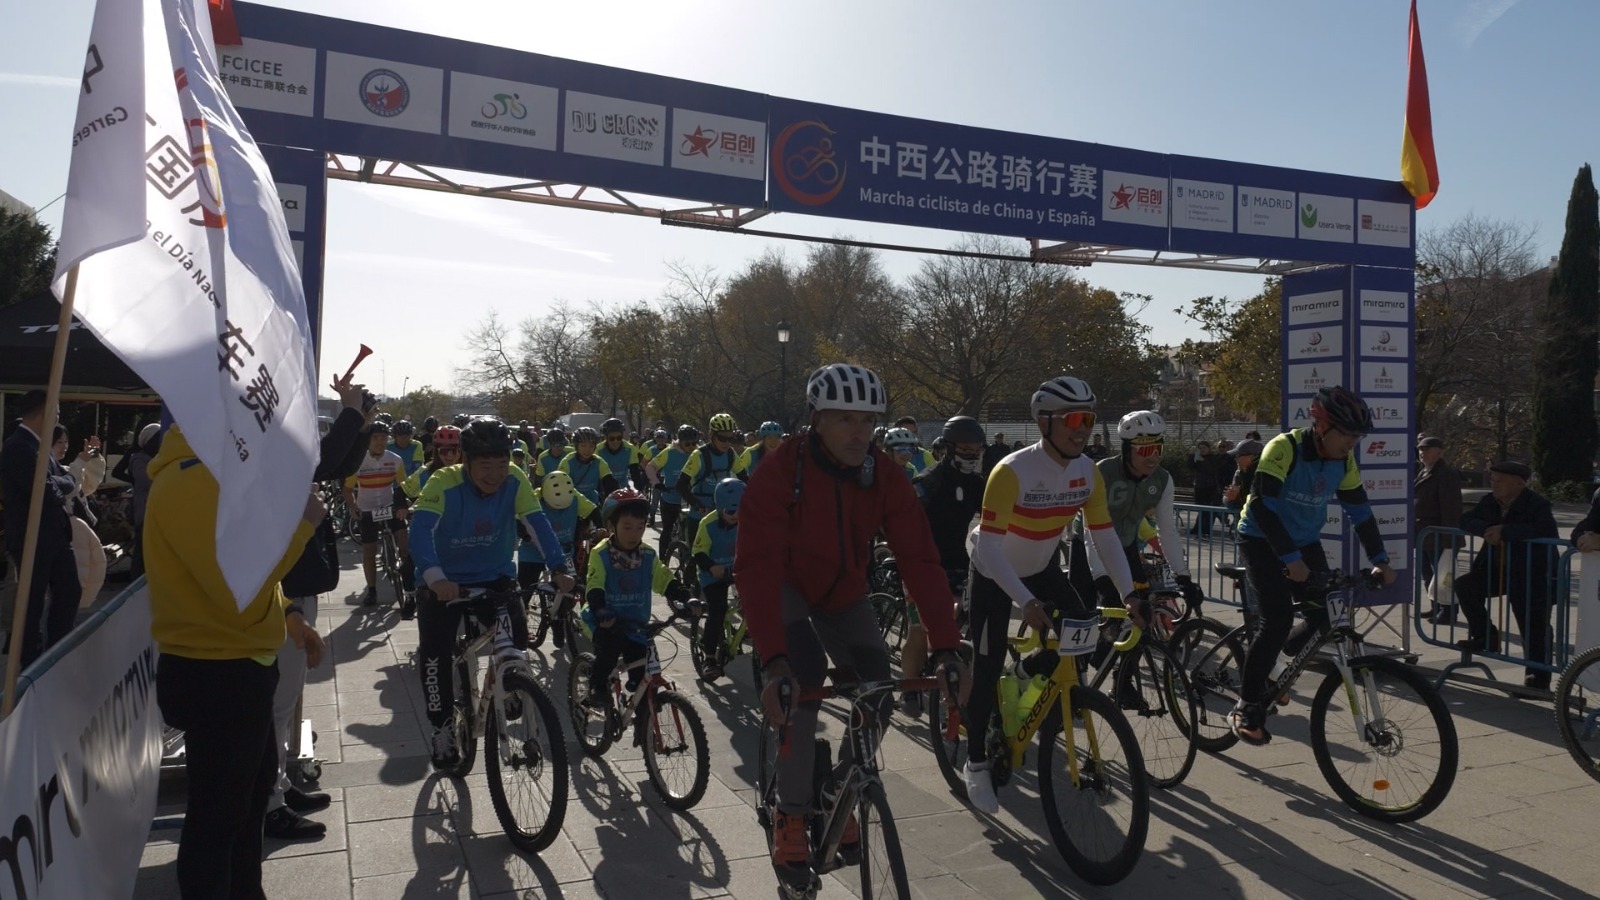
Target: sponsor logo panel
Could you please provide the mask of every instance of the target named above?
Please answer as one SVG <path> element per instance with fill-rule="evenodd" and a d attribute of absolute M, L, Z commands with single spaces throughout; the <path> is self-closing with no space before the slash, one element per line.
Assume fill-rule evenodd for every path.
<path fill-rule="evenodd" d="M 1360 374 L 1358 390 L 1362 395 L 1391 393 L 1404 395 L 1411 392 L 1408 367 L 1405 362 L 1361 361 L 1359 369 Z"/>
<path fill-rule="evenodd" d="M 1338 322 L 1342 320 L 1344 293 L 1341 289 L 1311 294 L 1293 296 L 1288 299 L 1288 311 L 1287 326 L 1294 326 L 1326 322 Z"/>
<path fill-rule="evenodd" d="M 1408 247 L 1412 246 L 1411 207 L 1407 204 L 1363 199 L 1358 202 L 1358 240 L 1360 244 L 1397 247 Z"/>
<path fill-rule="evenodd" d="M 275 187 L 279 196 L 288 231 L 293 232 L 304 232 L 306 221 L 307 189 L 304 185 L 277 183 Z"/>
<path fill-rule="evenodd" d="M 1338 384 L 1341 379 L 1338 362 L 1330 361 L 1324 363 L 1294 364 L 1287 367 L 1287 392 L 1292 395 L 1313 395 L 1320 389 Z"/>
<path fill-rule="evenodd" d="M 1408 293 L 1399 291 L 1361 290 L 1360 295 L 1360 320 L 1367 322 L 1383 322 L 1406 323 L 1410 322 L 1410 297 Z"/>
<path fill-rule="evenodd" d="M 1407 435 L 1403 433 L 1382 433 L 1369 436 L 1361 441 L 1358 450 L 1357 462 L 1363 469 L 1372 465 L 1392 465 L 1405 463 L 1412 455 L 1407 444 Z"/>
<path fill-rule="evenodd" d="M 1375 429 L 1392 430 L 1406 432 L 1410 430 L 1409 411 L 1409 399 L 1405 397 L 1377 397 L 1364 398 L 1373 414 Z"/>
<path fill-rule="evenodd" d="M 316 49 L 266 41 L 247 39 L 239 46 L 217 47 L 218 73 L 230 98 L 236 106 L 309 117 L 313 115 L 316 87 Z"/>
<path fill-rule="evenodd" d="M 1409 357 L 1408 335 L 1405 328 L 1395 325 L 1363 325 L 1360 329 L 1361 342 L 1359 355 L 1384 357 L 1399 360 L 1403 360 Z"/>
<path fill-rule="evenodd" d="M 1172 227 L 1224 232 L 1233 232 L 1235 217 L 1234 186 L 1230 184 L 1182 179 L 1172 179 Z"/>
<path fill-rule="evenodd" d="M 327 54 L 324 108 L 324 118 L 433 134 L 439 134 L 444 107 L 443 69 L 434 68 L 332 52 Z"/>
<path fill-rule="evenodd" d="M 1326 325 L 1316 327 L 1291 330 L 1288 336 L 1288 344 L 1287 361 L 1328 358 L 1332 359 L 1340 356 L 1342 352 L 1342 327 L 1337 325 Z"/>
<path fill-rule="evenodd" d="M 1294 238 L 1296 234 L 1296 196 L 1295 192 L 1252 187 L 1240 185 L 1237 192 L 1237 231 L 1241 234 L 1288 238 Z"/>
<path fill-rule="evenodd" d="M 566 94 L 566 108 L 563 125 L 565 152 L 656 166 L 663 165 L 670 136 L 665 106 L 568 90 Z"/>
<path fill-rule="evenodd" d="M 1380 503 L 1384 501 L 1405 501 L 1411 484 L 1410 470 L 1406 468 L 1375 468 L 1371 470 L 1363 470 L 1362 474 L 1369 501 L 1373 503 Z"/>
<path fill-rule="evenodd" d="M 1106 221 L 1165 228 L 1168 223 L 1167 206 L 1170 193 L 1169 178 L 1104 170 L 1102 174 L 1102 219 Z"/>
<path fill-rule="evenodd" d="M 1381 534 L 1388 536 L 1393 535 L 1408 536 L 1411 530 L 1410 523 L 1411 519 L 1409 507 L 1404 504 L 1373 504 L 1372 510 Z M 1391 557 L 1395 559 L 1396 555 L 1391 547 Z"/>
<path fill-rule="evenodd" d="M 674 107 L 672 115 L 670 158 L 672 167 L 713 174 L 761 180 L 765 177 L 766 137 L 766 124 L 761 122 Z"/>
<path fill-rule="evenodd" d="M 1354 243 L 1354 198 L 1303 193 L 1299 195 L 1296 213 L 1299 238 L 1306 239 L 1347 243 Z"/>
<path fill-rule="evenodd" d="M 488 77 L 462 72 L 452 72 L 448 124 L 448 133 L 452 136 L 550 151 L 557 150 L 559 108 L 559 92 L 557 88 Z"/>

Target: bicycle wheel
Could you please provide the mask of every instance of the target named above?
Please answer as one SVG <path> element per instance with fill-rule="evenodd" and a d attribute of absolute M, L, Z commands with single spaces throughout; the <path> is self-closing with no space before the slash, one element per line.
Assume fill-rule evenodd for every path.
<path fill-rule="evenodd" d="M 1207 618 L 1195 618 L 1179 626 L 1167 648 L 1187 676 L 1196 705 L 1192 737 L 1197 747 L 1211 753 L 1220 753 L 1232 747 L 1238 740 L 1228 725 L 1228 716 L 1238 701 L 1243 680 L 1243 665 L 1247 650 L 1241 640 L 1221 624 Z"/>
<path fill-rule="evenodd" d="M 764 720 L 759 730 L 756 786 L 757 790 L 756 803 L 758 822 L 764 830 L 770 830 L 772 823 L 771 815 L 777 804 L 776 783 L 776 763 L 779 746 L 778 733 Z"/>
<path fill-rule="evenodd" d="M 695 618 L 690 621 L 688 640 L 690 645 L 689 650 L 692 664 L 698 678 L 705 681 L 705 669 L 709 661 L 702 644 L 703 635 L 702 618 Z"/>
<path fill-rule="evenodd" d="M 1038 773 L 1041 798 L 1053 841 L 1070 868 L 1085 881 L 1100 886 L 1118 882 L 1130 873 L 1142 853 L 1148 828 L 1148 786 L 1142 758 L 1130 724 L 1107 696 L 1081 685 L 1071 688 L 1073 743 L 1069 756 L 1059 706 L 1050 713 L 1041 730 Z"/>
<path fill-rule="evenodd" d="M 886 645 L 891 654 L 897 653 L 904 641 L 906 628 L 906 613 L 904 600 L 893 594 L 880 592 L 871 594 L 868 599 L 874 612 Z"/>
<path fill-rule="evenodd" d="M 538 648 L 542 646 L 550 629 L 553 616 L 551 605 L 553 599 L 535 589 L 523 598 L 528 611 L 529 644 L 530 648 Z"/>
<path fill-rule="evenodd" d="M 486 723 L 486 768 L 490 797 L 497 816 L 508 838 L 517 848 L 535 853 L 547 847 L 561 831 L 566 809 L 569 773 L 564 733 L 554 707 L 544 691 L 527 672 L 510 670 L 504 676 L 505 709 L 493 712 Z"/>
<path fill-rule="evenodd" d="M 474 719 L 476 706 L 474 693 L 476 668 L 465 654 L 465 645 L 458 642 L 452 664 L 454 668 L 452 696 L 452 708 L 448 723 L 455 731 L 458 759 L 457 765 L 438 770 L 443 774 L 453 777 L 463 777 L 471 772 L 476 758 L 478 744 Z"/>
<path fill-rule="evenodd" d="M 1448 794 L 1456 774 L 1459 750 L 1453 720 L 1445 703 L 1425 678 L 1399 661 L 1380 657 L 1360 657 L 1350 660 L 1352 683 L 1348 688 L 1337 669 L 1322 683 L 1313 699 L 1309 722 L 1312 747 L 1320 769 L 1338 797 L 1362 815 L 1392 823 L 1416 821 L 1434 810 Z M 1356 730 L 1357 715 L 1364 726 Z"/>
<path fill-rule="evenodd" d="M 698 579 L 694 569 L 690 544 L 678 539 L 669 545 L 667 564 L 672 574 L 692 596 L 698 598 L 700 595 Z"/>
<path fill-rule="evenodd" d="M 1150 785 L 1156 788 L 1170 788 L 1182 782 L 1191 769 L 1196 756 L 1196 746 L 1192 736 L 1197 715 L 1197 704 L 1181 667 L 1158 642 L 1143 641 L 1131 651 L 1120 655 L 1115 676 L 1115 699 L 1132 728 L 1139 746 Z"/>
<path fill-rule="evenodd" d="M 585 702 L 590 694 L 591 672 L 594 665 L 594 655 L 585 651 L 575 657 L 569 671 L 569 712 L 573 725 L 585 754 L 592 758 L 600 758 L 616 739 L 618 729 L 615 721 L 617 713 L 614 705 L 608 697 L 602 707 L 591 707 Z"/>
<path fill-rule="evenodd" d="M 951 791 L 965 803 L 967 795 L 964 776 L 964 770 L 968 757 L 969 729 L 963 720 L 955 729 L 951 728 L 949 709 L 941 696 L 936 695 L 928 704 L 927 716 L 930 733 L 930 740 L 937 764 Z M 999 720 L 997 711 L 985 736 L 991 751 L 990 759 L 998 759 L 994 752 L 998 739 Z"/>
<path fill-rule="evenodd" d="M 674 810 L 683 811 L 693 807 L 704 795 L 709 780 L 709 746 L 703 723 L 687 698 L 675 691 L 656 691 L 653 712 L 648 723 L 644 743 L 644 758 L 650 780 L 666 806 Z"/>
<path fill-rule="evenodd" d="M 1570 754 L 1586 774 L 1600 782 L 1600 702 L 1600 654 L 1600 646 L 1578 656 L 1569 664 L 1557 683 L 1555 713 L 1558 730 Z"/>
<path fill-rule="evenodd" d="M 897 898 L 907 900 L 911 897 L 905 863 L 896 825 L 881 784 L 869 784 L 862 790 L 857 815 L 861 845 L 860 873 L 861 881 L 861 900 L 877 900 L 881 898 Z"/>

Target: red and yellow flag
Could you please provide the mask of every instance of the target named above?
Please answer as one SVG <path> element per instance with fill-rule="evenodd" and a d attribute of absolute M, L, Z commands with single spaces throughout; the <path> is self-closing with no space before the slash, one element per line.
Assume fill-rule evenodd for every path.
<path fill-rule="evenodd" d="M 1401 160 L 1402 181 L 1413 196 L 1418 209 L 1425 208 L 1435 195 L 1439 186 L 1439 178 L 1434 149 L 1426 70 L 1416 8 L 1416 0 L 1412 0 L 1410 12 L 1407 97 Z"/>

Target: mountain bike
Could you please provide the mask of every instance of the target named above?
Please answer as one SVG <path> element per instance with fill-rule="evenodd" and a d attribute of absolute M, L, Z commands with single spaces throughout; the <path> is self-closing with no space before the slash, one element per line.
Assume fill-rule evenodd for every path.
<path fill-rule="evenodd" d="M 1376 587 L 1369 575 L 1348 576 L 1336 570 L 1314 574 L 1303 601 L 1296 603 L 1296 611 L 1306 615 L 1316 628 L 1312 638 L 1266 688 L 1268 714 L 1287 703 L 1291 688 L 1325 646 L 1333 649 L 1333 667 L 1311 700 L 1309 725 L 1312 748 L 1320 770 L 1338 798 L 1363 816 L 1394 823 L 1416 821 L 1434 810 L 1448 794 L 1457 771 L 1459 750 L 1456 732 L 1447 706 L 1429 681 L 1401 661 L 1367 654 L 1359 631 L 1352 625 L 1353 589 Z M 1222 724 L 1240 699 L 1244 665 L 1255 616 L 1250 616 L 1247 624 L 1216 636 L 1222 625 L 1201 617 L 1183 624 L 1175 634 L 1169 648 L 1189 674 L 1200 708 L 1201 747 L 1215 753 L 1229 748 L 1239 739 Z M 1224 574 L 1243 579 L 1243 569 L 1229 566 Z"/>
<path fill-rule="evenodd" d="M 1558 681 L 1555 690 L 1555 713 L 1558 730 L 1567 749 L 1583 771 L 1600 782 L 1600 703 L 1595 702 L 1600 698 L 1600 646 L 1579 655 L 1570 662 Z"/>
<path fill-rule="evenodd" d="M 560 832 L 566 810 L 569 775 L 564 734 L 554 704 L 531 671 L 525 655 L 512 645 L 508 603 L 518 602 L 511 588 L 464 588 L 456 603 L 470 604 L 453 657 L 454 681 L 451 715 L 459 755 L 457 764 L 444 771 L 452 777 L 464 777 L 473 769 L 480 737 L 485 745 L 485 764 L 492 806 L 509 840 L 520 849 L 536 852 L 548 846 Z M 479 651 L 492 646 L 494 655 L 480 682 L 477 675 Z"/>
<path fill-rule="evenodd" d="M 407 593 L 407 587 L 404 582 L 401 562 L 393 532 L 389 529 L 389 523 L 394 519 L 394 510 L 392 506 L 383 506 L 371 513 L 375 526 L 379 532 L 379 544 L 378 561 L 381 580 L 388 582 L 395 592 L 396 603 L 403 603 Z"/>
<path fill-rule="evenodd" d="M 854 752 L 834 766 L 830 742 L 817 737 L 813 787 L 814 809 L 806 816 L 811 848 L 811 883 L 802 889 L 780 884 L 779 896 L 788 900 L 810 900 L 820 891 L 822 875 L 850 866 L 859 866 L 861 898 L 895 897 L 910 900 L 908 876 L 897 830 L 880 775 L 878 715 L 887 691 L 933 691 L 946 681 L 951 697 L 956 694 L 959 676 L 948 668 L 944 679 L 932 677 L 861 682 L 844 680 L 851 676 L 830 670 L 832 684 L 792 694 L 785 683 L 779 699 L 786 711 L 796 703 L 822 702 L 833 699 L 847 700 L 850 708 L 845 739 Z M 785 727 L 763 726 L 759 740 L 757 783 L 758 792 L 757 817 L 771 848 L 773 822 L 778 803 L 776 771 L 777 758 L 788 737 Z M 841 852 L 841 844 L 850 815 L 856 815 L 860 845 L 848 852 Z"/>
<path fill-rule="evenodd" d="M 1099 643 L 1100 619 L 1061 619 L 1055 637 L 1032 635 L 1009 640 L 1018 655 L 1039 646 L 1058 655 L 1057 664 L 1035 702 L 1016 709 L 1018 723 L 1013 731 L 1003 721 L 1008 698 L 1001 692 L 994 714 L 976 738 L 986 742 L 995 788 L 1003 787 L 1025 763 L 1025 754 L 1036 732 L 1041 735 L 1037 765 L 1040 795 L 1054 844 L 1070 868 L 1089 884 L 1112 885 L 1129 875 L 1142 853 L 1149 823 L 1149 781 L 1137 737 L 1122 710 L 1109 697 L 1080 682 L 1078 658 L 1093 653 Z M 960 711 L 948 703 L 930 704 L 929 717 L 935 758 L 951 789 L 965 800 L 964 770 L 970 728 L 961 721 Z M 1140 628 L 1132 627 L 1128 635 L 1112 646 L 1119 652 L 1131 651 L 1140 641 Z M 1107 619 L 1127 619 L 1127 610 L 1103 606 L 1098 615 Z"/>
<path fill-rule="evenodd" d="M 693 559 L 692 547 L 695 540 L 699 522 L 698 518 L 691 520 L 691 507 L 684 503 L 674 530 L 674 536 L 668 547 L 666 563 L 674 576 L 689 592 L 690 597 L 700 598 L 700 588 L 698 580 L 698 568 Z"/>
<path fill-rule="evenodd" d="M 729 583 L 727 612 L 724 618 L 723 635 L 716 652 L 708 656 L 703 645 L 703 615 L 691 617 L 689 635 L 691 661 L 698 676 L 704 681 L 707 667 L 713 664 L 725 673 L 730 663 L 745 653 L 748 643 L 754 681 L 758 692 L 762 684 L 760 663 L 753 651 L 753 646 L 740 606 L 737 587 Z"/>
<path fill-rule="evenodd" d="M 655 636 L 681 617 L 676 613 L 657 623 L 629 623 L 619 620 L 612 628 L 647 627 L 646 657 L 619 667 L 609 674 L 610 697 L 597 704 L 589 703 L 594 654 L 588 651 L 577 656 L 569 672 L 569 710 L 585 754 L 599 759 L 622 735 L 626 716 L 632 716 L 634 746 L 642 746 L 649 780 L 666 806 L 681 811 L 693 807 L 703 796 L 709 780 L 709 745 L 703 723 L 688 699 L 663 674 L 663 664 L 656 650 Z"/>
<path fill-rule="evenodd" d="M 530 647 L 541 647 L 547 634 L 559 634 L 561 645 L 575 657 L 592 648 L 592 633 L 583 621 L 573 593 L 560 591 L 553 582 L 542 581 L 534 586 L 527 601 L 529 612 Z"/>

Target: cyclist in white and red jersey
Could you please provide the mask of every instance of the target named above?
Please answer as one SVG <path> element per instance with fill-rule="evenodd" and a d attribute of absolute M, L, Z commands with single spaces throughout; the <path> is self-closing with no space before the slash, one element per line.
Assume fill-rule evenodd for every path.
<path fill-rule="evenodd" d="M 350 508 L 359 512 L 364 574 L 367 582 L 362 605 L 376 605 L 377 553 L 380 526 L 393 533 L 398 552 L 409 570 L 410 562 L 408 535 L 405 526 L 406 504 L 401 500 L 406 476 L 403 462 L 398 455 L 388 450 L 389 425 L 376 420 L 369 428 L 369 449 L 355 475 L 347 479 L 344 486 L 346 501 Z M 402 596 L 395 599 L 404 606 L 407 598 Z M 403 583 L 409 586 L 411 582 L 408 571 Z"/>

